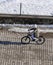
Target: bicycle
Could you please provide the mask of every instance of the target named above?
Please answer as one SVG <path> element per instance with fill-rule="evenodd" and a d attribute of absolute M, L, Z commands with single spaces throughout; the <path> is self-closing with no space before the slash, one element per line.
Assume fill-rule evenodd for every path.
<path fill-rule="evenodd" d="M 28 33 L 27 35 L 21 38 L 21 43 L 25 44 L 29 44 L 31 40 L 32 42 L 33 40 L 30 34 Z M 34 41 L 39 45 L 43 44 L 45 42 L 45 38 L 42 36 L 38 36 L 40 37 L 35 37 L 35 40 Z"/>

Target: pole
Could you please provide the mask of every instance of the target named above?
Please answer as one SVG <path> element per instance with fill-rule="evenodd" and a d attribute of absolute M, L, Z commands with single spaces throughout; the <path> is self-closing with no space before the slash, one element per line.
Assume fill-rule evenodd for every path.
<path fill-rule="evenodd" d="M 20 3 L 20 14 L 21 16 L 22 7 L 22 3 Z"/>

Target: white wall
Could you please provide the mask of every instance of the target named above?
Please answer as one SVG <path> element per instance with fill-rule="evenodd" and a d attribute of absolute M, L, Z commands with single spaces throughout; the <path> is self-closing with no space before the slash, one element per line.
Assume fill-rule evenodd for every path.
<path fill-rule="evenodd" d="M 53 0 L 0 0 L 0 13 L 5 13 L 16 14 L 20 14 L 20 3 L 22 3 L 22 14 L 35 15 L 49 15 L 53 14 Z"/>
<path fill-rule="evenodd" d="M 15 2 L 15 0 L 14 1 L 10 2 L 12 1 L 7 1 L 9 2 L 5 1 L 0 2 L 0 13 L 4 13 L 11 14 L 19 14 L 20 12 L 20 3 Z"/>

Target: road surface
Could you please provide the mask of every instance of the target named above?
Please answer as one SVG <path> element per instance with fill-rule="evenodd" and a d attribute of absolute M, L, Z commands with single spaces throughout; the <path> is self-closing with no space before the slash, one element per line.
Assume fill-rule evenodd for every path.
<path fill-rule="evenodd" d="M 0 30 L 0 65 L 53 65 L 53 33 L 42 34 L 45 38 L 46 39 L 44 44 L 40 45 L 35 44 L 37 43 L 33 44 L 34 43 L 28 44 L 21 44 L 20 41 L 22 36 L 25 35 L 26 35 L 26 34 L 11 32 L 10 32 L 6 30 Z"/>

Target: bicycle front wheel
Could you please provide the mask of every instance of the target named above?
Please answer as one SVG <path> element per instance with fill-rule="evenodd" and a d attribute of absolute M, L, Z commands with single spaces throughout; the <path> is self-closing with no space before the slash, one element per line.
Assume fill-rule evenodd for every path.
<path fill-rule="evenodd" d="M 30 42 L 30 38 L 27 36 L 25 36 L 21 38 L 21 43 L 25 44 L 29 44 Z"/>

